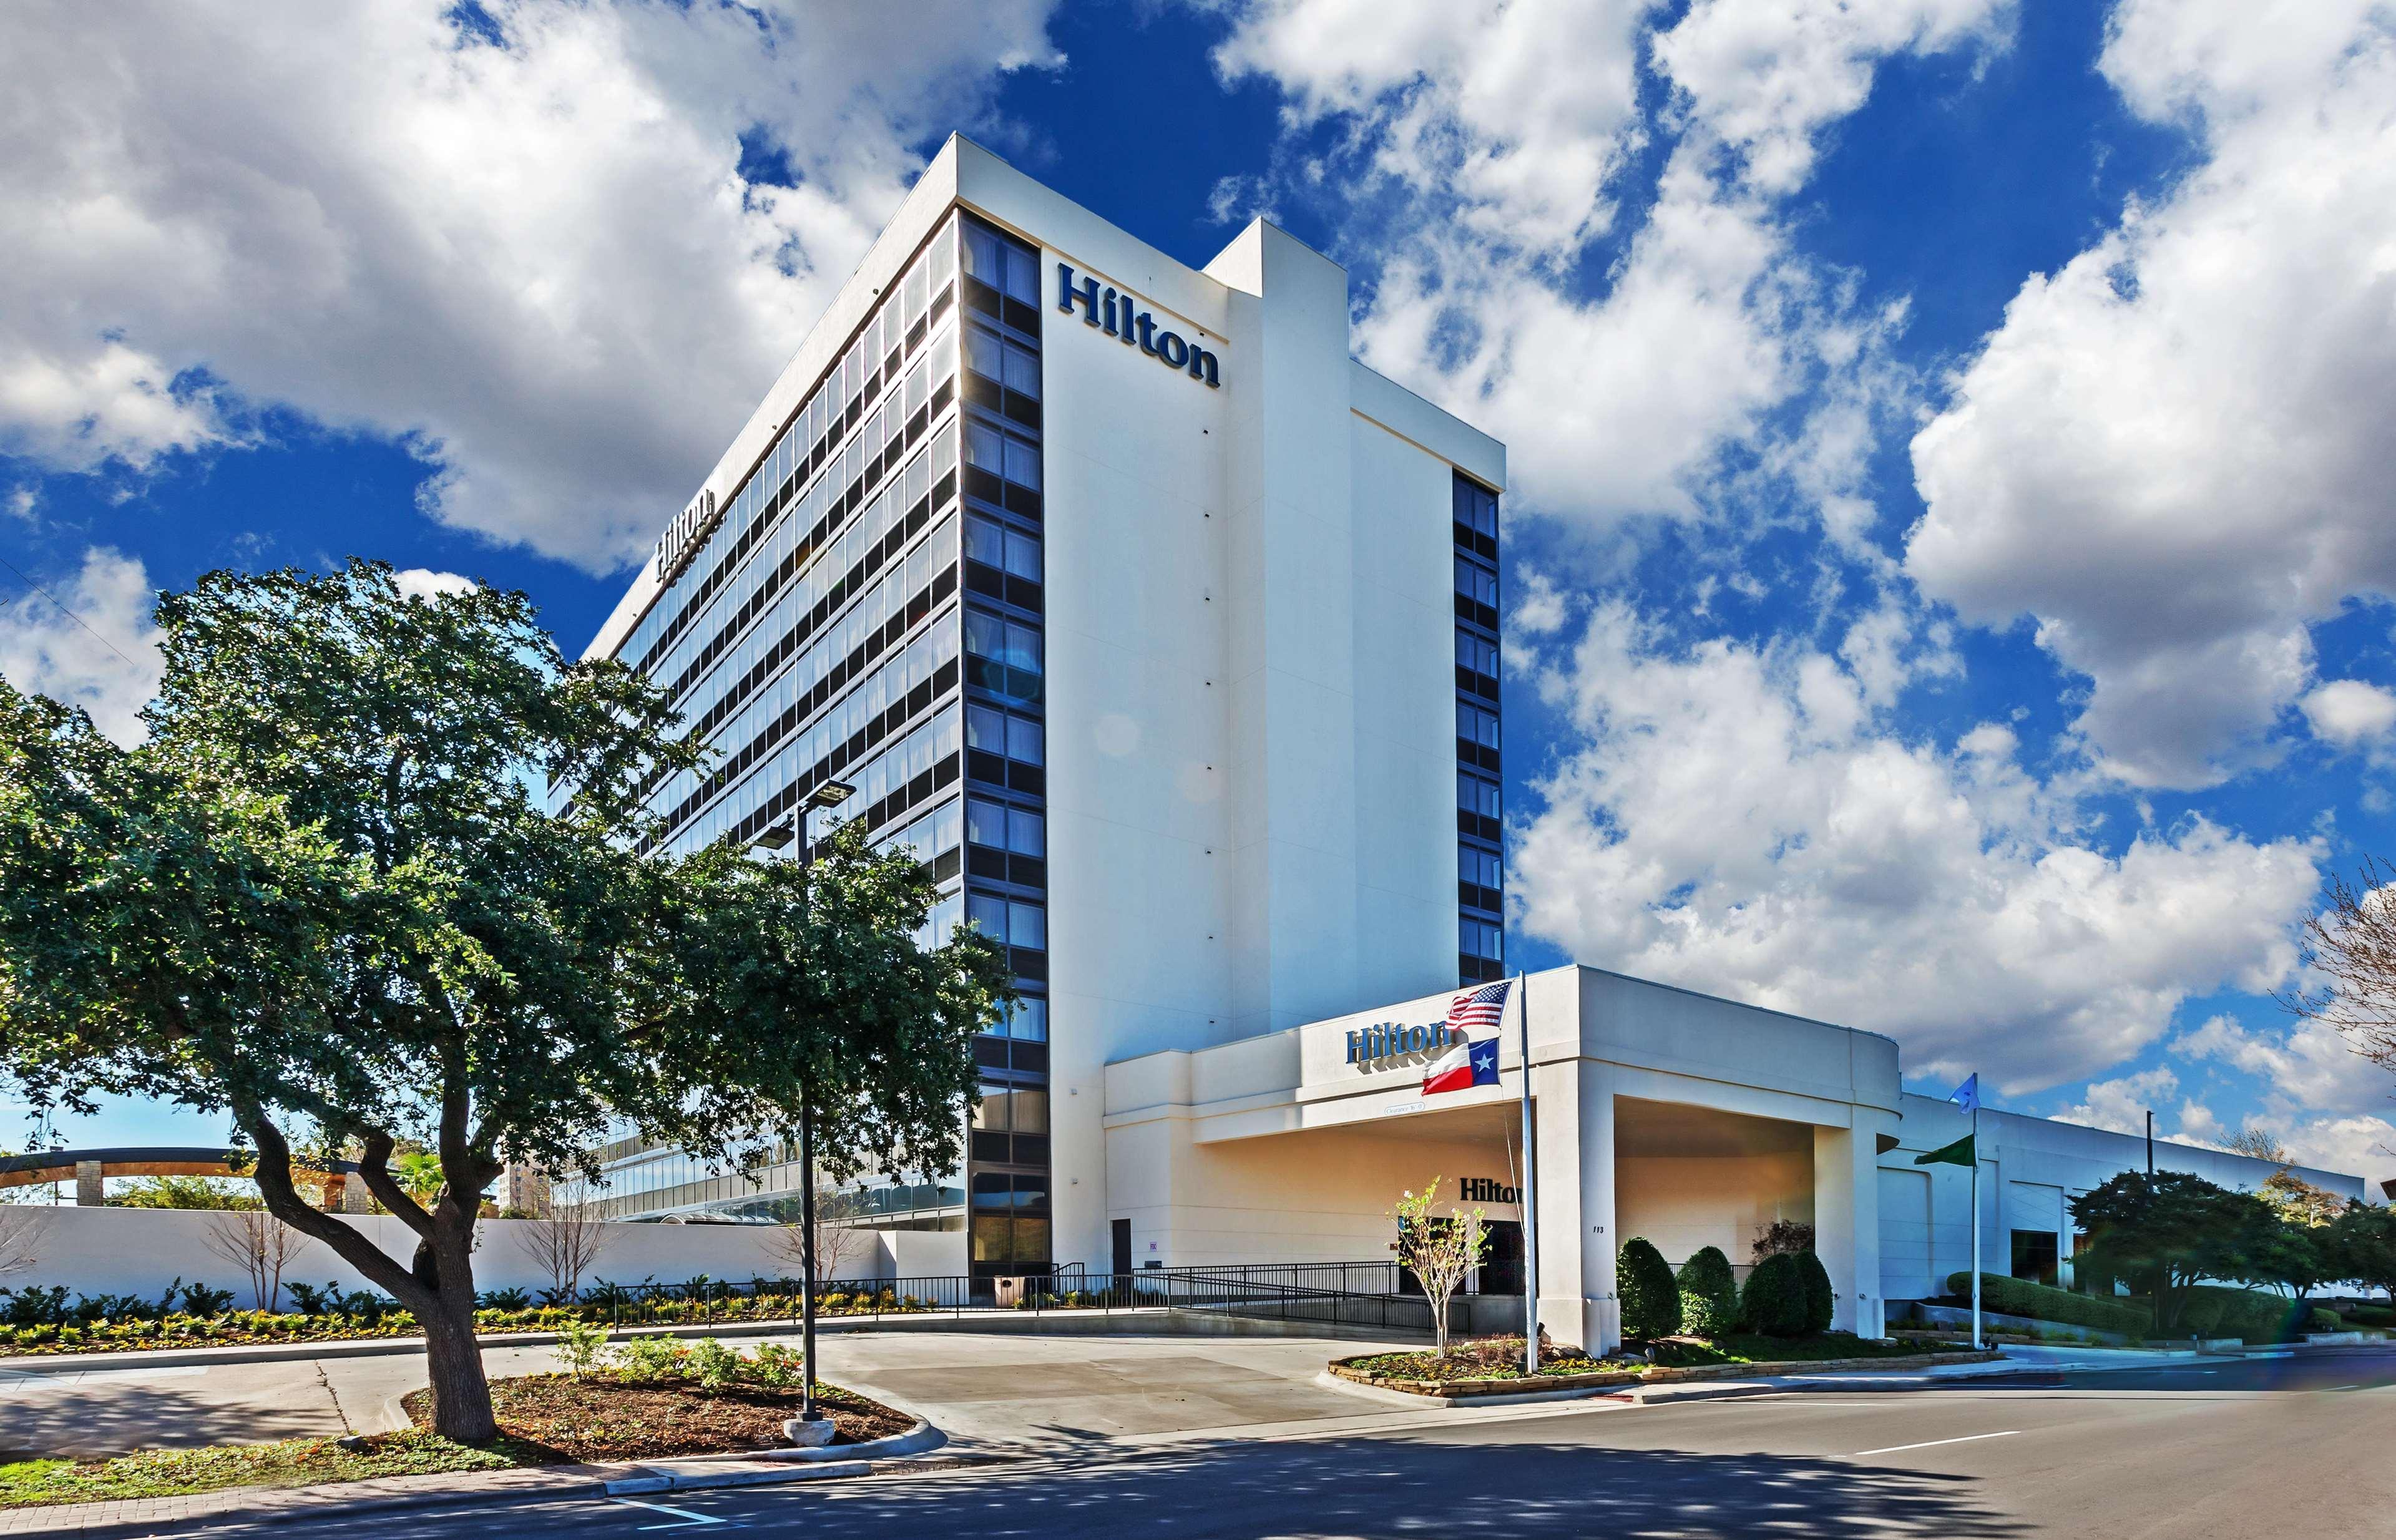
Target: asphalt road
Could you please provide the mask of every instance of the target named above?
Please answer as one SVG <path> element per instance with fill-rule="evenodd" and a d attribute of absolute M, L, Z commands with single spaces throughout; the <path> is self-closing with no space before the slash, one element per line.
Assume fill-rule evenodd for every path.
<path fill-rule="evenodd" d="M 634 1502 L 587 1500 L 311 1521 L 311 1537 L 445 1540 L 504 1533 L 566 1536 L 792 1534 L 818 1540 L 937 1536 L 1009 1537 L 1522 1536 L 2044 1536 L 2249 1540 L 2396 1536 L 2396 1351 L 2376 1348 L 2141 1371 L 2012 1377 L 1903 1393 L 1814 1393 L 1649 1407 L 1518 1408 L 1495 1420 L 1049 1460 L 790 1488 L 681 1494 Z"/>

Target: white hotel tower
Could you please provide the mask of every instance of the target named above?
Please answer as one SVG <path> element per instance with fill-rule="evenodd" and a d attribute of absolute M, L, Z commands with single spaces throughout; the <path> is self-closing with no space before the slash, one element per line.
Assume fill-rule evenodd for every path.
<path fill-rule="evenodd" d="M 988 1081 L 963 1179 L 875 1195 L 889 1222 L 950 1234 L 953 1259 L 910 1242 L 922 1271 L 1020 1272 L 1110 1255 L 1103 1082 L 1109 1061 L 1225 1042 L 1499 973 L 1496 529 L 1503 446 L 1351 359 L 1345 271 L 1268 223 L 1252 223 L 1201 272 L 1181 265 L 961 139 L 951 139 L 666 536 L 589 651 L 631 661 L 672 686 L 686 721 L 718 750 L 718 770 L 658 789 L 676 849 L 789 827 L 796 799 L 832 777 L 859 789 L 842 812 L 917 850 L 943 878 L 942 929 L 966 917 L 1010 942 L 1028 1008 L 978 1048 Z M 664 1151 L 625 1148 L 613 1162 L 604 1212 L 760 1211 L 790 1176 L 769 1172 L 764 1193 Z"/>
<path fill-rule="evenodd" d="M 718 751 L 709 775 L 673 777 L 653 797 L 680 850 L 720 838 L 785 843 L 800 800 L 831 778 L 857 789 L 840 811 L 929 862 L 943 885 L 936 933 L 968 919 L 1010 947 L 1025 1008 L 975 1047 L 984 1076 L 964 1173 L 868 1190 L 880 1277 L 1388 1258 L 1396 1195 L 1440 1175 L 1492 1221 L 1484 1294 L 1521 1287 L 1520 1023 L 1527 1007 L 1536 1135 L 1540 1318 L 1563 1340 L 1616 1341 L 1615 1252 L 1644 1235 L 1674 1264 L 1712 1244 L 1739 1265 L 1776 1222 L 1807 1226 L 1837 1293 L 1837 1323 L 1877 1335 L 1887 1302 L 1936 1295 L 1974 1254 L 1970 1172 L 1914 1160 L 1974 1129 L 1956 1107 L 1905 1092 L 1889 1039 L 1577 966 L 1534 975 L 1506 1015 L 1498 1084 L 1426 1097 L 1421 1050 L 1455 987 L 1501 975 L 1498 545 L 1504 446 L 1351 358 L 1346 272 L 1268 223 L 1252 223 L 1202 270 L 1188 269 L 958 138 L 950 140 L 681 514 L 591 647 L 668 683 L 686 722 Z M 2145 1158 L 2137 1139 L 1990 1110 L 1977 1118 L 1981 1255 L 1991 1270 L 2068 1282 L 2076 1239 L 2069 1201 Z M 560 1184 L 556 1198 L 615 1217 L 773 1218 L 797 1196 L 788 1163 L 750 1183 L 631 1141 L 604 1150 L 607 1185 Z M 2154 1162 L 2252 1188 L 2272 1165 L 2166 1142 Z M 2362 1197 L 2360 1178 L 2305 1170 L 2317 1186 Z"/>

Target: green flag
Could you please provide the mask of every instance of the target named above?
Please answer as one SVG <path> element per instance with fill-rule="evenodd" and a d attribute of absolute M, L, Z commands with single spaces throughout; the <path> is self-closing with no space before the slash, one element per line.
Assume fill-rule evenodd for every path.
<path fill-rule="evenodd" d="M 1967 1167 L 1976 1166 L 1975 1137 L 1969 1135 L 1949 1145 L 1916 1157 L 1913 1164 L 1946 1163 Z"/>

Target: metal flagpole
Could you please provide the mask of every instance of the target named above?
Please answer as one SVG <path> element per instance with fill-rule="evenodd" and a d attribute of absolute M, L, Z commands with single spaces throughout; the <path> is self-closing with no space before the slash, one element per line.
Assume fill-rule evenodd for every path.
<path fill-rule="evenodd" d="M 1971 1200 L 1972 1229 L 1972 1341 L 1975 1351 L 1982 1349 L 1981 1285 L 1981 1219 L 1978 1202 L 1978 1179 L 1979 1164 L 1977 1137 L 1978 1098 L 1976 1091 L 1971 1114 L 1972 1139 Z"/>
<path fill-rule="evenodd" d="M 1536 1375 L 1538 1365 L 1538 1329 L 1537 1308 L 1538 1270 L 1537 1235 L 1536 1152 L 1531 1090 L 1527 990 L 1523 973 L 1519 969 L 1514 981 L 1519 1011 L 1522 1135 L 1524 1151 L 1524 1167 L 1520 1206 L 1524 1236 L 1525 1355 L 1525 1375 Z"/>

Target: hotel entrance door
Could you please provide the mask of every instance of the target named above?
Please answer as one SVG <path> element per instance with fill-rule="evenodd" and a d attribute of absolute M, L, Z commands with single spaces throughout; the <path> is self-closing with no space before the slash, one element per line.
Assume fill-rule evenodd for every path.
<path fill-rule="evenodd" d="M 1522 1224 L 1510 1220 L 1489 1220 L 1484 1223 L 1488 1244 L 1475 1288 L 1481 1294 L 1521 1295 L 1524 1286 L 1524 1246 Z"/>

